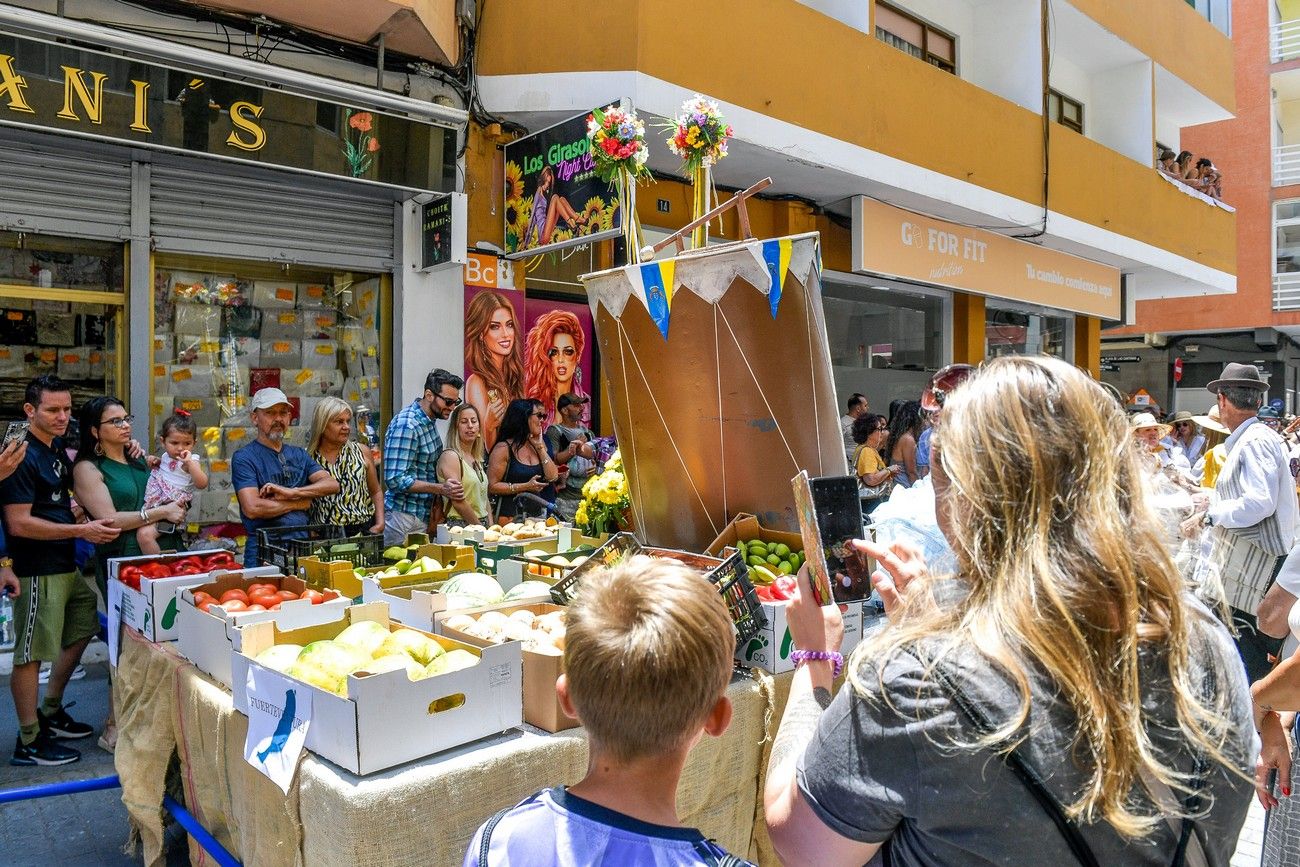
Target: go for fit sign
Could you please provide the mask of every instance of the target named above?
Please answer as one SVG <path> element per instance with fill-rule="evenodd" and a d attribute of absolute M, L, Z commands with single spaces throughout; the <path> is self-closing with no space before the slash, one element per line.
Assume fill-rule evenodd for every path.
<path fill-rule="evenodd" d="M 853 206 L 853 271 L 911 280 L 970 293 L 1018 301 L 1106 319 L 1121 318 L 1120 270 L 1055 250 L 1046 249 L 993 232 L 962 226 L 911 212 L 859 196 Z"/>

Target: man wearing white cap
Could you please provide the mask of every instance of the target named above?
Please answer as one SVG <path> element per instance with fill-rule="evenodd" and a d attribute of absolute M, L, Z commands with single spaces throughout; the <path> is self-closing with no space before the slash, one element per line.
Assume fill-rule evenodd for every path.
<path fill-rule="evenodd" d="M 1216 395 L 1220 421 L 1231 433 L 1226 442 L 1226 458 L 1211 493 L 1193 495 L 1198 510 L 1203 510 L 1203 525 L 1209 528 L 1210 556 L 1196 577 L 1202 581 L 1217 571 L 1232 618 L 1237 646 L 1252 683 L 1267 674 L 1272 664 L 1270 657 L 1279 652 L 1284 634 L 1273 637 L 1261 630 L 1257 618 L 1262 600 L 1278 575 L 1285 556 L 1294 544 L 1300 520 L 1300 509 L 1284 443 L 1278 434 L 1259 422 L 1256 416 L 1268 387 L 1253 364 L 1229 363 L 1207 389 Z"/>
<path fill-rule="evenodd" d="M 257 438 L 236 451 L 231 459 L 231 474 L 247 536 L 244 563 L 248 568 L 260 565 L 256 530 L 268 527 L 304 526 L 308 524 L 308 510 L 313 499 L 337 493 L 340 485 L 304 449 L 284 442 L 292 417 L 291 405 L 285 393 L 277 388 L 264 388 L 255 393 L 250 404 L 252 422 L 258 433 Z"/>

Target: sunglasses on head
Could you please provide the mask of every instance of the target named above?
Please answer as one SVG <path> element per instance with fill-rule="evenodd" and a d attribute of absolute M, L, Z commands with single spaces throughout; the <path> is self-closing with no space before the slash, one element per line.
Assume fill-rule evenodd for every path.
<path fill-rule="evenodd" d="M 922 400 L 923 408 L 929 410 L 937 409 L 943 407 L 949 394 L 957 387 L 966 380 L 975 369 L 972 365 L 960 363 L 945 366 L 934 374 L 927 392 L 923 397 L 929 397 L 933 403 L 933 407 L 927 405 L 928 401 Z"/>

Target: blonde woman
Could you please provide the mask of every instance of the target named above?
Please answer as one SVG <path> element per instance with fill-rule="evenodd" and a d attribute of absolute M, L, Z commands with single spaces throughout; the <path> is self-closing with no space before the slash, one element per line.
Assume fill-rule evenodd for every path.
<path fill-rule="evenodd" d="M 930 576 L 913 548 L 858 543 L 888 571 L 872 577 L 886 602 L 891 624 L 855 651 L 845 688 L 829 698 L 843 629 L 838 608 L 812 605 L 803 569 L 788 614 L 798 667 L 771 756 L 765 792 L 766 822 L 785 864 L 862 865 L 884 847 L 892 865 L 1158 865 L 1185 864 L 1227 865 L 1248 807 L 1257 745 L 1243 667 L 1223 626 L 1187 592 L 1157 534 L 1123 413 L 1096 383 L 1071 365 L 1047 357 L 1006 357 L 989 362 L 949 395 L 933 437 L 932 470 L 939 524 L 957 556 L 956 576 Z"/>
<path fill-rule="evenodd" d="M 336 397 L 323 397 L 317 405 L 313 415 L 308 444 L 308 452 L 339 484 L 339 492 L 313 501 L 309 514 L 310 523 L 342 525 L 348 535 L 365 534 L 382 534 L 384 529 L 383 493 L 380 487 L 376 469 L 367 449 L 352 437 L 352 408 L 344 401 Z"/>
<path fill-rule="evenodd" d="M 451 413 L 448 430 L 449 444 L 438 459 L 437 472 L 439 481 L 444 483 L 453 479 L 460 482 L 463 493 L 460 498 L 450 500 L 448 518 L 458 518 L 466 524 L 487 524 L 490 520 L 487 489 L 488 484 L 485 466 L 485 452 L 478 411 L 472 404 L 461 404 Z"/>

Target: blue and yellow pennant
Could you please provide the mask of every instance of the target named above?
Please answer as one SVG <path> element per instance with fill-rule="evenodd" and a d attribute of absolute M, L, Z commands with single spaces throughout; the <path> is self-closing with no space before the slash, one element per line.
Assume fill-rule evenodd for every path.
<path fill-rule="evenodd" d="M 762 254 L 769 275 L 770 285 L 768 294 L 770 309 L 773 318 L 776 318 L 784 281 L 789 269 L 792 250 L 792 241 L 788 238 L 770 240 L 762 242 Z"/>
<path fill-rule="evenodd" d="M 649 314 L 666 340 L 668 335 L 672 298 L 675 263 L 672 259 L 644 264 L 639 266 L 646 307 Z"/>

